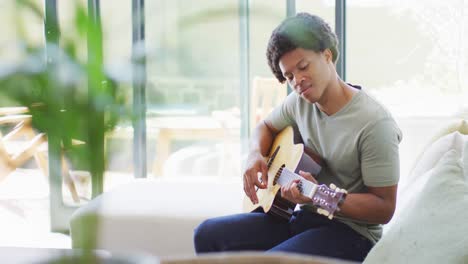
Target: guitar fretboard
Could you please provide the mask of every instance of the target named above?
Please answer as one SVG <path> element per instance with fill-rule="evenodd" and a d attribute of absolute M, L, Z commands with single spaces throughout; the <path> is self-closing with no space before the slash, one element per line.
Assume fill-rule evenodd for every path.
<path fill-rule="evenodd" d="M 300 181 L 301 188 L 299 188 L 303 195 L 304 195 L 311 198 L 313 197 L 318 187 L 318 185 L 312 182 L 305 179 L 299 175 L 295 173 L 284 167 L 281 172 L 281 173 L 277 179 L 276 178 L 276 183 L 281 185 L 282 186 L 286 185 L 292 181 L 297 179 L 301 180 Z"/>

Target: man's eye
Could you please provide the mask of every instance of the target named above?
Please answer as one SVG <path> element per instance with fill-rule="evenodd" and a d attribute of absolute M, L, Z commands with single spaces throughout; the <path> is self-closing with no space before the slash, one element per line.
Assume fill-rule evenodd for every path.
<path fill-rule="evenodd" d="M 309 64 L 305 64 L 307 65 L 304 65 L 300 67 L 299 66 L 299 70 L 306 70 L 308 68 Z"/>

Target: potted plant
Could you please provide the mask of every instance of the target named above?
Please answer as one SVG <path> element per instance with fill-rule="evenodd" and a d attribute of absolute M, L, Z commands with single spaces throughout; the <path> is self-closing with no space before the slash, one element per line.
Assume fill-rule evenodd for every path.
<path fill-rule="evenodd" d="M 99 22 L 94 21 L 88 16 L 85 7 L 75 2 L 74 32 L 64 32 L 60 37 L 60 45 L 58 28 L 46 28 L 46 45 L 34 45 L 28 42 L 24 23 L 21 16 L 17 16 L 18 31 L 22 40 L 22 60 L 15 64 L 0 70 L 0 96 L 20 105 L 28 107 L 32 120 L 32 124 L 35 129 L 47 135 L 49 148 L 49 158 L 58 162 L 48 162 L 52 165 L 49 170 L 49 175 L 61 173 L 61 158 L 64 153 L 76 163 L 90 171 L 93 179 L 93 198 L 102 191 L 102 181 L 105 168 L 105 133 L 113 129 L 120 119 L 130 117 L 125 109 L 125 97 L 117 88 L 120 74 L 112 75 L 105 71 L 103 64 L 102 43 L 102 33 Z M 105 263 L 146 263 L 150 258 L 139 257 L 113 258 L 106 255 L 93 254 L 96 243 L 93 239 L 87 239 L 83 249 L 49 261 L 49 263 L 92 263 L 97 261 Z M 27 10 L 45 21 L 43 11 L 30 0 L 16 0 L 18 10 Z M 88 43 L 88 58 L 82 59 L 78 54 L 78 43 Z M 99 224 L 97 218 L 88 223 L 87 229 L 90 235 L 96 232 Z M 78 140 L 83 143 L 76 147 L 73 140 Z M 92 237 L 85 234 L 80 234 L 86 237 Z"/>

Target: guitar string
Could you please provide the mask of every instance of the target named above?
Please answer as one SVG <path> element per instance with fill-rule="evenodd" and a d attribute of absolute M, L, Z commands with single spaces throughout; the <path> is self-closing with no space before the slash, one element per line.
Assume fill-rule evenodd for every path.
<path fill-rule="evenodd" d="M 304 178 L 298 174 L 286 168 L 284 164 L 280 166 L 271 164 L 269 168 L 269 172 L 270 170 L 277 171 L 273 174 L 275 175 L 274 182 L 275 183 L 277 184 L 280 178 L 284 179 L 287 182 L 289 182 L 296 179 L 299 179 L 302 185 L 302 188 L 299 188 L 302 194 L 306 195 L 310 195 L 314 196 L 317 191 L 318 191 L 319 185 Z M 332 214 L 335 210 L 331 212 L 328 211 L 332 208 L 326 208 L 328 209 L 323 209 L 325 210 Z M 338 207 L 338 203 L 340 202 L 336 202 L 336 206 L 333 207 L 336 207 L 339 211 Z M 328 207 L 330 207 L 330 203 L 327 203 Z M 329 191 L 333 192 L 335 191 L 331 190 Z M 312 193 L 310 194 L 307 193 Z"/>
<path fill-rule="evenodd" d="M 287 169 L 286 168 L 286 172 L 283 168 L 283 172 L 285 172 L 287 173 L 283 175 L 286 176 L 286 180 L 289 182 L 296 179 L 299 179 L 302 185 L 302 189 L 301 191 L 304 195 L 304 193 L 312 191 L 315 186 L 317 186 L 318 185 L 314 183 L 291 171 Z"/>
<path fill-rule="evenodd" d="M 277 183 L 280 177 L 284 175 L 287 182 L 289 182 L 293 180 L 298 179 L 300 180 L 302 185 L 302 189 L 301 191 L 304 195 L 305 191 L 310 192 L 315 188 L 313 187 L 318 186 L 318 185 L 306 179 L 292 171 L 287 168 L 283 165 L 280 166 L 271 164 L 270 169 L 273 169 L 273 171 L 276 171 L 275 176 L 274 183 Z M 282 172 L 286 172 L 286 174 L 277 175 L 280 169 Z"/>
<path fill-rule="evenodd" d="M 328 211 L 333 208 L 338 208 L 339 201 L 340 200 L 338 196 L 335 198 L 339 200 L 335 203 L 333 203 L 333 200 L 325 199 L 327 202 L 324 204 L 329 208 L 325 209 L 325 210 L 332 214 L 335 210 L 331 211 L 333 212 Z M 314 187 L 314 185 L 318 187 L 316 188 L 320 187 L 316 184 L 303 178 L 300 181 L 308 185 L 311 189 L 307 190 L 307 193 L 305 189 L 301 189 L 302 194 L 306 194 L 312 190 Z M 296 179 L 299 175 L 286 169 L 286 172 L 283 168 L 283 172 L 287 173 L 285 174 L 281 174 L 281 176 L 285 176 L 289 179 L 286 180 L 291 180 L 291 178 L 292 178 Z M 332 190 L 329 190 L 329 195 L 331 195 L 331 193 L 336 193 Z M 316 189 L 312 195 L 313 196 L 317 191 Z"/>

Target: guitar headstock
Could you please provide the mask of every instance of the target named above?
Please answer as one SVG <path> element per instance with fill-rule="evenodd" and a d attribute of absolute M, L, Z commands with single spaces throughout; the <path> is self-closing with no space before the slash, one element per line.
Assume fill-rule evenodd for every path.
<path fill-rule="evenodd" d="M 317 207 L 317 213 L 322 214 L 326 216 L 330 219 L 332 219 L 335 212 L 340 210 L 339 206 L 344 200 L 347 194 L 347 191 L 343 189 L 337 188 L 334 184 L 330 184 L 330 187 L 328 187 L 324 184 L 318 186 L 316 191 L 312 197 L 312 204 Z"/>

